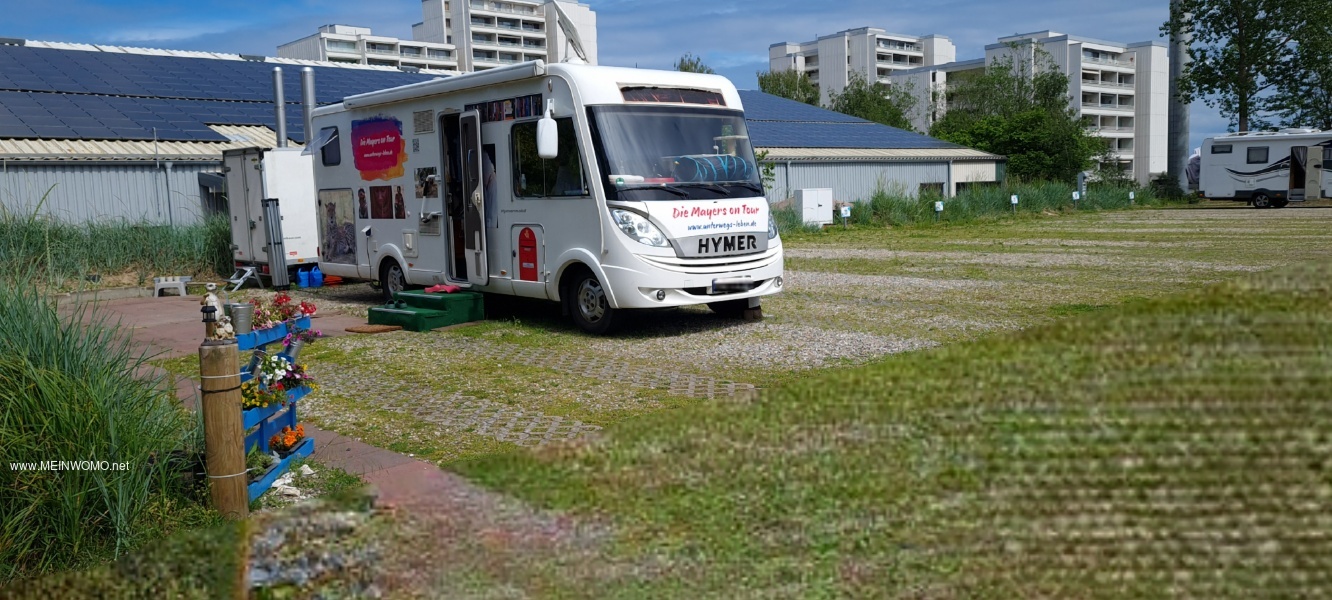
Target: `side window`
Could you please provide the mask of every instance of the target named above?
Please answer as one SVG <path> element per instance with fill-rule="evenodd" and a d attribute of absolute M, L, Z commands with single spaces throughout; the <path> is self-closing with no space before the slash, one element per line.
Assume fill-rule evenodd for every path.
<path fill-rule="evenodd" d="M 1267 164 L 1269 155 L 1268 147 L 1252 147 L 1247 150 L 1247 164 Z"/>
<path fill-rule="evenodd" d="M 1225 144 L 1223 145 L 1213 145 L 1211 148 L 1211 154 L 1231 154 L 1233 149 L 1232 145 Z"/>
<path fill-rule="evenodd" d="M 1327 163 L 1332 163 L 1332 147 L 1327 147 L 1323 149 L 1323 153 L 1324 169 L 1332 169 Z"/>
<path fill-rule="evenodd" d="M 336 166 L 340 164 L 341 158 L 340 136 L 337 127 L 327 127 L 320 130 L 317 140 L 322 141 L 321 152 L 321 158 L 323 166 Z"/>
<path fill-rule="evenodd" d="M 512 129 L 513 188 L 516 197 L 536 198 L 541 197 L 576 197 L 588 195 L 572 118 L 556 119 L 559 140 L 557 157 L 549 160 L 541 159 L 537 152 L 537 121 L 517 122 Z"/>

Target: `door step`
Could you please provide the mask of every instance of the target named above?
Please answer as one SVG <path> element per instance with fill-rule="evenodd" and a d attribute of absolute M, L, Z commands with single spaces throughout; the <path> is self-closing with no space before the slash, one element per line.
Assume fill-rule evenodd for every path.
<path fill-rule="evenodd" d="M 474 292 L 458 292 L 450 294 L 428 294 L 421 292 L 400 292 L 395 295 L 395 302 L 381 306 L 371 308 L 369 312 L 369 324 L 374 325 L 395 325 L 411 331 L 420 332 L 463 323 L 485 320 L 482 294 Z"/>

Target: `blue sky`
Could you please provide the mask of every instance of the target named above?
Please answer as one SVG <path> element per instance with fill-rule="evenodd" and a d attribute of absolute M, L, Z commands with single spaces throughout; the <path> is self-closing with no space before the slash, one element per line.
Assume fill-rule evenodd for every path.
<path fill-rule="evenodd" d="M 705 62 L 743 88 L 756 88 L 755 73 L 767 69 L 768 45 L 783 41 L 805 41 L 844 29 L 868 26 L 911 35 L 942 34 L 954 40 L 959 60 L 983 57 L 983 47 L 1001 36 L 1048 29 L 1086 37 L 1123 42 L 1161 40 L 1158 29 L 1167 16 L 1168 0 L 1122 0 L 1118 2 L 1091 2 L 1084 0 L 1027 0 L 1020 2 L 969 0 L 937 0 L 914 5 L 865 0 L 832 2 L 773 0 L 583 0 L 598 13 L 599 63 L 666 69 L 686 51 L 702 56 Z M 194 0 L 187 2 L 160 0 L 62 0 L 58 2 L 5 1 L 0 37 L 274 55 L 279 44 L 312 34 L 319 25 L 336 23 L 371 27 L 378 34 L 410 38 L 410 25 L 422 19 L 418 0 Z M 1192 146 L 1197 147 L 1203 137 L 1225 131 L 1226 122 L 1199 102 L 1192 112 Z"/>

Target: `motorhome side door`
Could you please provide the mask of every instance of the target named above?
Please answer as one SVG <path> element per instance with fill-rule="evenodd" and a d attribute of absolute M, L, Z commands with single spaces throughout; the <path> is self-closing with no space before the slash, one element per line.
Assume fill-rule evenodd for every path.
<path fill-rule="evenodd" d="M 1306 199 L 1319 199 L 1322 195 L 1322 178 L 1324 170 L 1327 166 L 1325 162 L 1324 148 L 1320 146 L 1309 146 L 1307 153 L 1306 181 L 1304 185 Z"/>
<path fill-rule="evenodd" d="M 1293 146 L 1291 150 L 1289 165 L 1289 181 L 1288 186 L 1290 199 L 1295 201 L 1304 200 L 1306 196 L 1306 185 L 1307 176 L 1311 170 L 1307 169 L 1309 154 L 1309 148 L 1304 146 Z"/>
<path fill-rule="evenodd" d="M 485 207 L 483 193 L 486 170 L 483 164 L 479 111 L 472 110 L 462 113 L 460 123 L 464 200 L 464 244 L 467 263 L 468 282 L 479 286 L 488 284 L 488 268 L 486 252 Z M 487 174 L 494 176 L 493 164 Z"/>

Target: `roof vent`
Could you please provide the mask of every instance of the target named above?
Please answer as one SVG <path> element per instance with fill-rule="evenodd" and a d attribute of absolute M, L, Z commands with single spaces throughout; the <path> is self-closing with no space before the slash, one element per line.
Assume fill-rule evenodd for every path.
<path fill-rule="evenodd" d="M 260 55 L 239 54 L 240 58 L 243 60 L 255 62 L 265 62 L 267 57 Z"/>
<path fill-rule="evenodd" d="M 26 44 L 26 40 L 21 38 L 8 38 L 0 37 L 0 45 L 25 46 Z"/>

